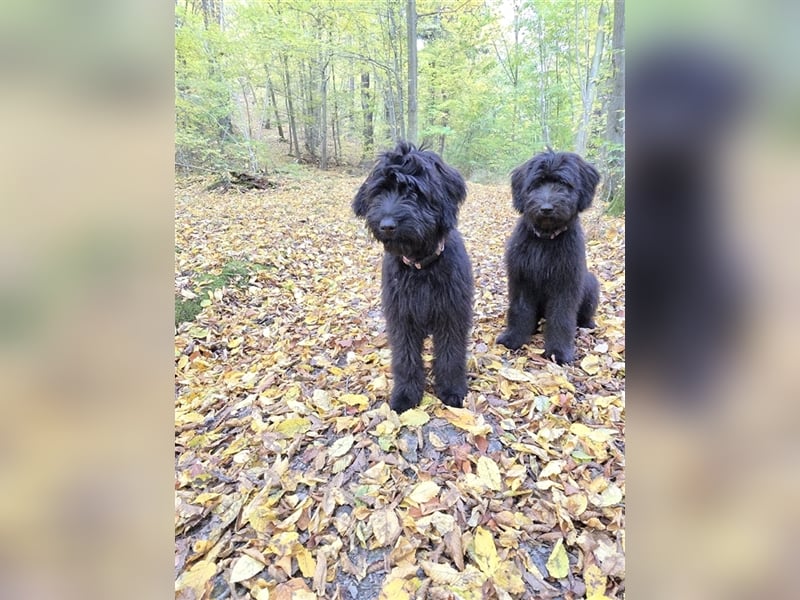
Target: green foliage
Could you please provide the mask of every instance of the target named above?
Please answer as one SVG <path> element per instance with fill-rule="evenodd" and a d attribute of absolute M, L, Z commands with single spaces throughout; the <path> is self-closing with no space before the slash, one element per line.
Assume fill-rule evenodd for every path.
<path fill-rule="evenodd" d="M 231 260 L 226 263 L 219 274 L 206 273 L 199 276 L 193 290 L 194 298 L 185 298 L 179 295 L 175 296 L 175 323 L 177 327 L 182 322 L 193 321 L 206 305 L 210 303 L 208 295 L 218 289 L 229 287 L 245 288 L 251 275 L 268 267 L 264 265 L 245 261 Z"/>
<path fill-rule="evenodd" d="M 224 29 L 205 22 L 198 6 L 177 5 L 176 56 L 176 162 L 212 169 L 279 167 L 292 162 L 318 163 L 323 145 L 339 164 L 356 164 L 391 144 L 405 132 L 408 87 L 405 43 L 406 3 L 401 0 L 379 0 L 367 3 L 319 2 L 315 0 L 245 1 L 227 5 Z M 572 151 L 584 109 L 585 88 L 597 33 L 597 15 L 603 0 L 542 0 L 467 2 L 456 0 L 417 0 L 419 137 L 470 177 L 488 181 L 505 179 L 512 168 L 547 146 Z M 610 58 L 607 51 L 601 57 L 597 98 L 590 111 L 588 158 L 597 161 L 604 154 L 605 103 L 610 75 Z M 612 18 L 605 21 L 609 37 Z M 278 122 L 283 135 L 278 145 Z"/>

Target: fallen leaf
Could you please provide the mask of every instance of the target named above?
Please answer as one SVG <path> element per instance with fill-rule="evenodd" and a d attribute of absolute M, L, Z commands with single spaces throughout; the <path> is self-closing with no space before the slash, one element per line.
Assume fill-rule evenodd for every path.
<path fill-rule="evenodd" d="M 406 499 L 417 504 L 424 504 L 439 494 L 440 488 L 438 484 L 430 480 L 419 482 L 407 495 Z"/>
<path fill-rule="evenodd" d="M 605 594 L 607 583 L 607 577 L 597 565 L 592 564 L 584 569 L 583 578 L 586 588 L 586 593 L 587 597 L 595 597 L 602 596 Z"/>
<path fill-rule="evenodd" d="M 491 577 L 496 571 L 499 564 L 499 560 L 494 540 L 491 533 L 483 527 L 478 527 L 475 532 L 474 540 L 475 560 L 481 571 L 487 576 Z"/>
<path fill-rule="evenodd" d="M 265 565 L 254 558 L 246 554 L 242 554 L 234 563 L 231 569 L 230 579 L 231 583 L 236 583 L 247 580 L 256 575 L 264 569 Z"/>
<path fill-rule="evenodd" d="M 341 457 L 349 451 L 353 445 L 355 439 L 353 435 L 346 435 L 338 439 L 329 447 L 328 453 L 331 457 L 336 458 Z"/>
<path fill-rule="evenodd" d="M 400 421 L 402 425 L 413 427 L 418 427 L 423 425 L 430 420 L 430 415 L 423 410 L 419 409 L 411 409 L 404 412 L 400 415 Z"/>
<path fill-rule="evenodd" d="M 477 473 L 480 478 L 486 487 L 499 492 L 502 488 L 502 481 L 499 467 L 496 462 L 489 457 L 485 456 L 478 457 L 477 466 Z"/>
<path fill-rule="evenodd" d="M 202 560 L 197 562 L 180 576 L 176 583 L 175 590 L 178 591 L 186 589 L 193 589 L 197 598 L 204 596 L 206 587 L 210 580 L 217 573 L 217 566 L 214 562 L 207 560 Z"/>
<path fill-rule="evenodd" d="M 546 563 L 546 567 L 550 576 L 556 579 L 566 578 L 569 573 L 569 562 L 567 553 L 563 545 L 563 539 L 559 538 L 554 547 Z"/>
<path fill-rule="evenodd" d="M 398 518 L 393 509 L 390 508 L 376 509 L 369 518 L 369 525 L 377 542 L 378 547 L 385 546 L 393 544 L 402 531 Z"/>

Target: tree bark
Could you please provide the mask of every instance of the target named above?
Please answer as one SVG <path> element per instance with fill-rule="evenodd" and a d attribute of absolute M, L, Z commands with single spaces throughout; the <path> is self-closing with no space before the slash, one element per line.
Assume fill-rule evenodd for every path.
<path fill-rule="evenodd" d="M 327 59 L 322 62 L 320 77 L 320 121 L 319 125 L 320 155 L 319 165 L 322 170 L 327 170 L 328 166 L 327 131 L 327 91 L 328 75 L 327 73 L 328 63 Z"/>
<path fill-rule="evenodd" d="M 408 127 L 406 135 L 407 140 L 413 143 L 417 143 L 418 133 L 417 81 L 418 70 L 417 57 L 417 36 L 416 27 L 417 23 L 416 0 L 407 0 L 407 42 L 408 64 Z"/>
<path fill-rule="evenodd" d="M 290 141 L 289 156 L 294 151 L 296 156 L 300 156 L 300 149 L 298 139 L 295 114 L 292 97 L 290 79 L 290 74 L 288 64 L 288 57 L 284 53 L 283 58 L 284 71 L 286 87 L 286 96 L 289 125 Z"/>
<path fill-rule="evenodd" d="M 582 115 L 575 141 L 575 151 L 579 154 L 584 155 L 586 151 L 593 106 L 596 98 L 597 84 L 597 78 L 599 73 L 600 63 L 604 47 L 605 33 L 605 21 L 608 9 L 604 1 L 600 6 L 598 13 L 598 26 L 592 60 L 582 87 L 582 102 L 583 106 Z"/>
<path fill-rule="evenodd" d="M 274 111 L 274 115 L 276 124 L 278 131 L 280 141 L 285 141 L 284 133 L 277 105 L 274 88 L 269 71 L 267 69 L 267 85 L 272 106 Z"/>
<path fill-rule="evenodd" d="M 625 77 L 624 40 L 624 0 L 615 0 L 614 7 L 612 42 L 612 82 L 608 105 L 606 131 L 606 169 L 608 174 L 604 185 L 606 200 L 610 206 L 621 210 L 624 205 L 624 143 Z"/>
<path fill-rule="evenodd" d="M 372 104 L 370 86 L 370 75 L 368 71 L 361 73 L 361 104 L 364 117 L 363 130 L 363 153 L 364 157 L 370 156 L 374 148 L 374 114 Z"/>

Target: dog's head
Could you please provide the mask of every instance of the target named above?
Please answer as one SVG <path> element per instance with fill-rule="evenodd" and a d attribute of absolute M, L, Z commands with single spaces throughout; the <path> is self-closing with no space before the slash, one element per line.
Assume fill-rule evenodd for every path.
<path fill-rule="evenodd" d="M 589 207 L 600 179 L 598 171 L 576 154 L 567 152 L 554 152 L 550 150 L 539 154 L 515 169 L 511 174 L 511 185 L 513 206 L 534 229 L 543 234 L 554 233 L 566 227 L 576 218 L 578 213 Z"/>
<path fill-rule="evenodd" d="M 394 149 L 381 154 L 375 166 L 357 192 L 352 203 L 354 214 L 365 219 L 374 237 L 383 244 L 386 251 L 400 256 L 419 257 L 432 254 L 446 234 L 456 226 L 459 207 L 466 197 L 466 185 L 459 172 L 449 166 L 435 153 L 401 141 Z"/>

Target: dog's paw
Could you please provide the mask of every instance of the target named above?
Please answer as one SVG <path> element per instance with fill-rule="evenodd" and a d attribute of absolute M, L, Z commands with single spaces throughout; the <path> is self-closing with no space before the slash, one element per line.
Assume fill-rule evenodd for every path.
<path fill-rule="evenodd" d="M 496 338 L 496 343 L 504 346 L 509 349 L 514 350 L 518 349 L 524 344 L 526 340 L 508 331 L 505 331 Z"/>
<path fill-rule="evenodd" d="M 392 393 L 390 404 L 391 409 L 400 414 L 419 405 L 421 398 L 414 399 L 407 394 L 400 392 Z"/>
<path fill-rule="evenodd" d="M 456 408 L 463 408 L 463 401 L 464 395 L 455 393 L 443 393 L 440 397 L 441 400 L 445 405 Z"/>
<path fill-rule="evenodd" d="M 560 365 L 572 363 L 575 358 L 574 350 L 554 349 L 545 348 L 545 357 L 551 359 Z"/>

